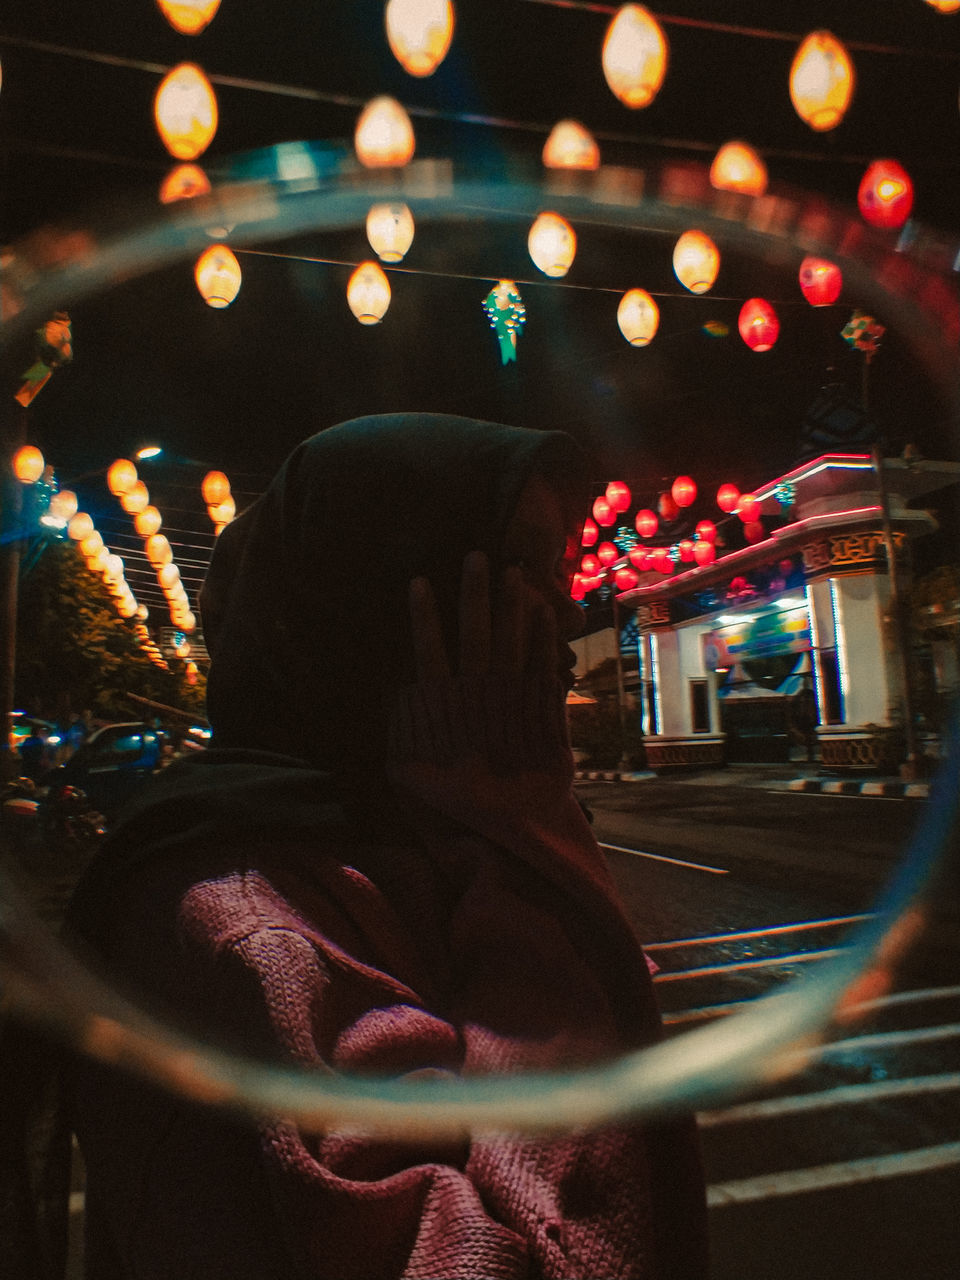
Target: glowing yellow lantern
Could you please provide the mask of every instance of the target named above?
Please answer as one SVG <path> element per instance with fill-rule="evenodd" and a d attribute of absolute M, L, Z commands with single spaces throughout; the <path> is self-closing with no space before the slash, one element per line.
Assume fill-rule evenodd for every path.
<path fill-rule="evenodd" d="M 197 165 L 190 163 L 184 163 L 177 166 L 168 173 L 161 184 L 159 191 L 159 201 L 166 204 L 207 194 L 211 191 L 211 183 L 202 169 Z"/>
<path fill-rule="evenodd" d="M 99 551 L 104 545 L 102 537 L 96 530 L 93 530 L 79 541 L 79 549 L 82 555 L 88 559 L 96 556 Z"/>
<path fill-rule="evenodd" d="M 234 519 L 236 512 L 236 505 L 232 496 L 229 494 L 219 503 L 208 507 L 208 514 L 215 525 L 224 525 L 229 523 Z"/>
<path fill-rule="evenodd" d="M 682 234 L 676 243 L 673 254 L 673 266 L 676 276 L 685 287 L 695 294 L 701 294 L 707 292 L 713 284 L 719 271 L 720 256 L 716 246 L 708 236 L 696 229 Z"/>
<path fill-rule="evenodd" d="M 68 521 L 67 531 L 68 535 L 73 541 L 81 542 L 95 530 L 92 518 L 86 512 L 79 512 Z"/>
<path fill-rule="evenodd" d="M 128 514 L 135 514 L 144 510 L 149 503 L 149 493 L 145 484 L 138 480 L 128 491 L 121 495 L 120 500 L 121 505 Z"/>
<path fill-rule="evenodd" d="M 544 212 L 536 218 L 528 234 L 528 251 L 533 262 L 545 275 L 554 278 L 565 276 L 574 259 L 577 241 L 575 233 L 568 221 L 556 213 Z"/>
<path fill-rule="evenodd" d="M 590 132 L 576 120 L 564 119 L 556 124 L 545 142 L 542 153 L 542 161 L 545 167 L 559 169 L 584 170 L 592 171 L 598 169 L 600 162 L 600 154 L 598 145 Z"/>
<path fill-rule="evenodd" d="M 180 582 L 180 570 L 176 564 L 170 562 L 160 566 L 157 572 L 157 576 L 159 584 L 165 591 L 175 588 Z"/>
<path fill-rule="evenodd" d="M 103 571 L 103 576 L 105 581 L 118 582 L 124 577 L 124 563 L 121 557 L 116 554 L 108 554 L 104 560 Z"/>
<path fill-rule="evenodd" d="M 136 615 L 137 609 L 137 603 L 132 594 L 126 594 L 117 602 L 117 610 L 121 617 L 130 618 Z"/>
<path fill-rule="evenodd" d="M 656 333 L 659 323 L 659 309 L 657 304 L 649 293 L 638 287 L 625 292 L 619 303 L 617 317 L 619 327 L 624 337 L 631 345 L 641 347 L 648 345 Z"/>
<path fill-rule="evenodd" d="M 455 17 L 452 0 L 388 0 L 384 16 L 388 42 L 395 57 L 410 74 L 419 77 L 429 76 L 443 60 L 449 49 L 453 33 Z"/>
<path fill-rule="evenodd" d="M 387 277 L 378 264 L 372 261 L 360 263 L 351 276 L 347 288 L 347 300 L 351 311 L 361 324 L 368 325 L 379 323 L 389 306 L 391 298 L 391 291 Z"/>
<path fill-rule="evenodd" d="M 183 34 L 196 35 L 206 28 L 218 11 L 221 0 L 157 0 L 158 7 L 174 29 Z"/>
<path fill-rule="evenodd" d="M 145 540 L 144 550 L 149 561 L 156 567 L 171 563 L 173 558 L 169 542 L 165 535 L 159 533 L 150 536 Z"/>
<path fill-rule="evenodd" d="M 382 261 L 395 262 L 402 260 L 412 243 L 414 236 L 414 220 L 407 205 L 402 203 L 383 203 L 372 206 L 368 213 L 366 221 L 366 232 L 369 243 Z"/>
<path fill-rule="evenodd" d="M 853 66 L 844 46 L 827 30 L 818 30 L 807 36 L 798 48 L 791 67 L 789 79 L 790 97 L 797 114 L 815 131 L 827 131 L 837 126 L 846 112 L 853 94 L 855 79 Z"/>
<path fill-rule="evenodd" d="M 65 489 L 58 492 L 52 496 L 49 505 L 49 514 L 60 520 L 67 522 L 76 514 L 78 507 L 77 495 L 73 491 Z"/>
<path fill-rule="evenodd" d="M 197 287 L 206 304 L 215 309 L 228 307 L 236 297 L 240 288 L 242 275 L 238 259 L 226 245 L 216 244 L 204 251 L 195 264 L 194 274 Z"/>
<path fill-rule="evenodd" d="M 209 506 L 218 504 L 228 497 L 231 491 L 230 481 L 222 471 L 212 470 L 205 475 L 201 485 L 201 492 L 205 503 Z"/>
<path fill-rule="evenodd" d="M 709 177 L 714 189 L 731 190 L 746 194 L 758 196 L 764 193 L 768 184 L 768 173 L 764 163 L 753 147 L 743 141 L 732 141 L 723 145 L 717 153 L 711 166 Z"/>
<path fill-rule="evenodd" d="M 101 546 L 98 550 L 91 555 L 85 557 L 86 565 L 89 571 L 94 572 L 102 572 L 103 570 L 109 553 L 105 546 Z"/>
<path fill-rule="evenodd" d="M 36 483 L 43 474 L 45 464 L 42 452 L 34 446 L 26 445 L 18 449 L 13 458 L 13 470 L 16 477 L 21 483 L 30 484 Z"/>
<path fill-rule="evenodd" d="M 137 533 L 144 537 L 148 537 L 158 532 L 162 522 L 161 514 L 155 506 L 149 505 L 136 514 L 134 522 Z"/>
<path fill-rule="evenodd" d="M 196 629 L 197 621 L 193 612 L 188 609 L 184 615 L 180 618 L 180 625 L 183 630 L 190 633 Z"/>
<path fill-rule="evenodd" d="M 951 14 L 960 11 L 960 0 L 926 0 L 926 3 L 939 12 L 945 14 Z"/>
<path fill-rule="evenodd" d="M 161 82 L 154 99 L 154 120 L 161 138 L 168 152 L 177 159 L 187 161 L 195 159 L 206 150 L 216 133 L 218 122 L 217 100 L 213 88 L 201 68 L 192 63 L 182 63 L 170 71 Z"/>
<path fill-rule="evenodd" d="M 602 67 L 608 86 L 618 99 L 631 109 L 648 106 L 661 87 L 667 70 L 669 48 L 666 36 L 653 14 L 643 5 L 623 4 L 608 26 L 602 50 Z"/>
<path fill-rule="evenodd" d="M 132 489 L 138 478 L 136 468 L 131 461 L 122 458 L 114 461 L 107 472 L 106 479 L 109 490 L 115 496 L 120 496 Z"/>
<path fill-rule="evenodd" d="M 358 159 L 365 167 L 402 167 L 412 159 L 415 149 L 415 138 L 412 125 L 406 112 L 399 102 L 387 95 L 381 95 L 370 101 L 362 111 L 355 128 L 354 143 Z"/>

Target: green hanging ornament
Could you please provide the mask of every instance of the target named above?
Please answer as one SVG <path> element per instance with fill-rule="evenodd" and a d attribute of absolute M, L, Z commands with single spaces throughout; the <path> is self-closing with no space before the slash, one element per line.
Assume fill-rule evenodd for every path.
<path fill-rule="evenodd" d="M 514 282 L 510 280 L 500 280 L 483 301 L 483 308 L 497 336 L 503 365 L 516 360 L 517 338 L 521 331 L 525 322 L 525 307 Z"/>
<path fill-rule="evenodd" d="M 856 310 L 847 324 L 841 332 L 843 339 L 852 347 L 863 352 L 868 363 L 877 350 L 880 340 L 885 332 L 885 327 L 870 316 L 860 310 Z"/>
<path fill-rule="evenodd" d="M 73 357 L 71 323 L 67 311 L 57 311 L 41 328 L 35 331 L 35 361 L 23 374 L 23 384 L 15 395 L 15 399 L 24 407 L 28 406 L 51 377 L 53 370 L 71 361 Z"/>

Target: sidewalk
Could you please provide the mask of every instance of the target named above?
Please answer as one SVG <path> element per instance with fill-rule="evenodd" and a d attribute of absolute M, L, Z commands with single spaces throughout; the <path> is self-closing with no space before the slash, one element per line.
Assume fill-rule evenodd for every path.
<path fill-rule="evenodd" d="M 769 790 L 852 796 L 856 795 L 908 799 L 927 799 L 930 788 L 929 781 L 907 782 L 892 776 L 867 775 L 862 777 L 840 777 L 828 773 L 816 762 L 794 761 L 780 764 L 732 763 L 721 768 L 680 770 L 658 774 L 652 771 L 576 770 L 575 781 L 603 781 L 637 783 L 656 780 L 711 786 L 756 787 Z"/>

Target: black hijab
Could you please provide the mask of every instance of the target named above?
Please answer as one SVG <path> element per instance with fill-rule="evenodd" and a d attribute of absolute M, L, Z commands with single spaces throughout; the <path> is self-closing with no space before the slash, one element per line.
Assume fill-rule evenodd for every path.
<path fill-rule="evenodd" d="M 206 704 L 216 746 L 280 752 L 342 776 L 368 771 L 383 759 L 390 691 L 413 674 L 406 598 L 411 578 L 422 573 L 432 580 L 452 642 L 462 562 L 467 552 L 478 548 L 495 557 L 521 490 L 532 473 L 541 472 L 561 496 L 572 528 L 582 518 L 587 496 L 587 461 L 572 437 L 557 431 L 539 431 L 438 414 L 394 414 L 358 418 L 320 432 L 297 447 L 261 498 L 221 533 L 199 602 L 211 661 Z"/>

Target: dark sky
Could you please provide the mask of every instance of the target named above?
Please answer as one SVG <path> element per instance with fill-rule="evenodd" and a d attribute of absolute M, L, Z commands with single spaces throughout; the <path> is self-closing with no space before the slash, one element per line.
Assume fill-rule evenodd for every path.
<path fill-rule="evenodd" d="M 529 0 L 460 0 L 453 50 L 431 79 L 414 80 L 395 64 L 382 33 L 380 0 L 226 0 L 207 31 L 195 39 L 175 33 L 150 0 L 99 0 L 94 4 L 15 0 L 0 15 L 2 239 L 7 244 L 45 224 L 102 227 L 121 210 L 157 212 L 156 187 L 172 164 L 153 130 L 150 107 L 161 70 L 188 58 L 202 64 L 217 86 L 221 128 L 201 162 L 213 178 L 235 168 L 239 154 L 299 139 L 348 147 L 360 106 L 376 93 L 393 93 L 412 111 L 420 157 L 452 157 L 459 173 L 504 173 L 512 162 L 536 166 L 543 139 L 557 118 L 575 116 L 597 134 L 604 163 L 661 172 L 670 163 L 708 164 L 721 142 L 744 137 L 764 155 L 774 189 L 796 189 L 855 212 L 856 187 L 869 160 L 892 155 L 909 168 L 916 185 L 915 221 L 960 246 L 960 17 L 940 16 L 921 0 L 675 1 L 661 15 L 671 46 L 671 65 L 661 94 L 646 110 L 629 111 L 610 94 L 599 66 L 603 35 L 614 5 L 566 6 Z M 122 283 L 96 299 L 63 299 L 73 318 L 76 359 L 50 382 L 31 409 L 30 433 L 62 475 L 97 468 L 149 439 L 235 476 L 235 488 L 255 490 L 301 437 L 347 417 L 385 410 L 430 409 L 573 430 L 595 450 L 598 482 L 620 476 L 652 491 L 681 470 L 708 484 L 729 478 L 747 487 L 788 468 L 799 453 L 801 420 L 832 368 L 858 392 L 862 360 L 838 336 L 861 298 L 844 293 L 836 306 L 814 311 L 799 295 L 794 267 L 726 252 L 717 284 L 704 298 L 687 294 L 672 276 L 669 237 L 580 226 L 578 259 L 558 288 L 526 258 L 526 218 L 421 225 L 382 325 L 362 329 L 347 311 L 344 293 L 350 267 L 243 255 L 244 285 L 230 309 L 214 312 L 195 293 L 190 261 Z M 891 448 L 916 441 L 927 455 L 956 456 L 953 407 L 931 386 L 891 314 L 878 316 L 889 329 L 871 371 L 871 401 Z M 800 37 L 825 26 L 846 42 L 859 74 L 855 100 L 841 126 L 817 135 L 794 114 L 787 92 L 788 69 Z M 501 274 L 519 279 L 528 314 L 516 364 L 502 368 L 480 301 Z M 658 295 L 662 327 L 649 349 L 632 350 L 615 327 L 618 293 L 639 284 Z M 774 350 L 751 353 L 736 335 L 739 304 L 754 293 L 775 301 L 783 328 Z M 360 226 L 341 233 L 307 232 L 285 249 L 350 262 L 372 256 Z M 707 320 L 728 325 L 726 338 L 706 335 Z"/>

